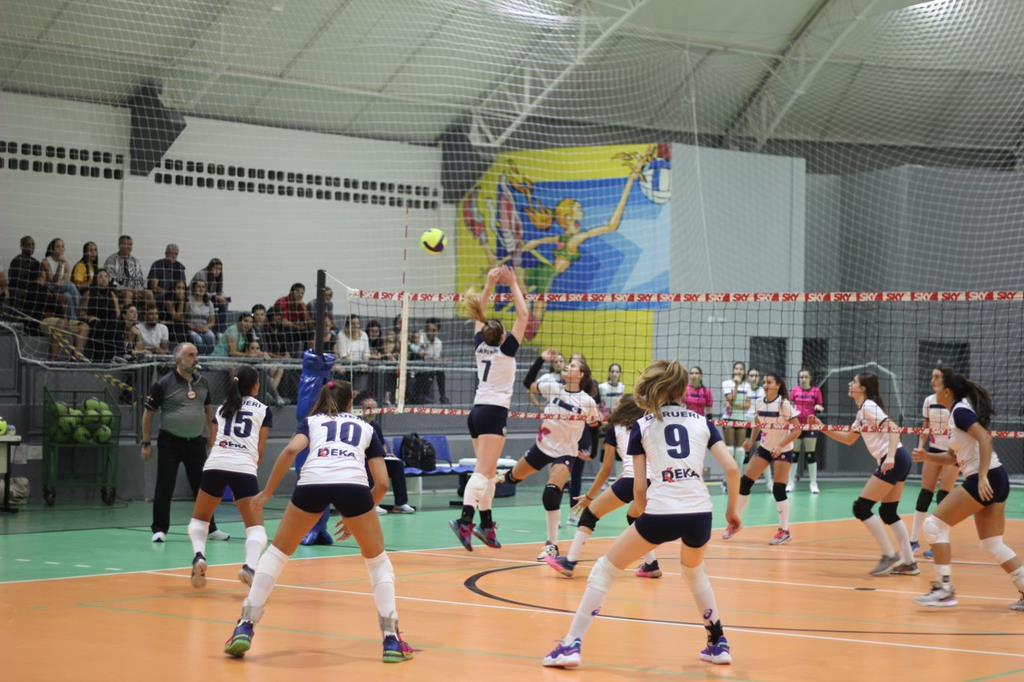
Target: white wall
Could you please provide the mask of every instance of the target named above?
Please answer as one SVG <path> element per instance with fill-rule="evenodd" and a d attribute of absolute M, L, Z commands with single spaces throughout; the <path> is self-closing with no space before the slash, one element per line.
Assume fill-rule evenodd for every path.
<path fill-rule="evenodd" d="M 425 210 L 232 192 L 154 183 L 153 177 L 126 176 L 124 182 L 5 170 L 0 171 L 0 224 L 4 235 L 0 252 L 5 262 L 17 253 L 17 236 L 31 233 L 36 239 L 38 257 L 51 237 L 63 237 L 76 260 L 83 241 L 97 241 L 102 259 L 114 251 L 119 233 L 133 236 L 136 255 L 145 266 L 162 255 L 165 243 L 176 242 L 181 248 L 180 258 L 191 275 L 215 255 L 225 262 L 226 291 L 233 297 L 233 309 L 283 296 L 293 281 L 303 281 L 310 296 L 317 268 L 323 268 L 352 287 L 371 289 L 402 289 L 404 271 L 408 290 L 454 291 L 454 261 L 451 256 L 431 257 L 418 249 L 418 234 L 429 227 L 453 225 L 454 209 Z M 440 189 L 441 149 L 189 118 L 185 130 L 168 151 L 165 158 L 401 183 Z M 128 109 L 3 93 L 0 97 L 0 139 L 77 146 L 124 154 L 126 170 L 129 129 Z M 409 245 L 408 260 L 403 262 L 403 250 Z"/>
<path fill-rule="evenodd" d="M 670 278 L 672 292 L 796 292 L 804 290 L 805 213 L 805 163 L 804 159 L 672 145 L 672 270 Z M 800 363 L 803 314 L 801 306 L 772 304 L 769 323 L 769 304 L 675 306 L 657 317 L 656 340 L 658 355 L 702 366 L 706 385 L 716 389 L 715 401 L 721 400 L 717 390 L 735 360 L 749 361 L 749 336 L 787 336 L 788 364 L 796 369 Z"/>

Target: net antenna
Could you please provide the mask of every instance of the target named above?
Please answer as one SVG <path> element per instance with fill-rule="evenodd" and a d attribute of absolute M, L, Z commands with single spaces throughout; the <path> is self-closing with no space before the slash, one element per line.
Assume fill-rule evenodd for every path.
<path fill-rule="evenodd" d="M 901 395 L 900 382 L 896 373 L 884 366 L 874 361 L 866 363 L 839 367 L 828 370 L 822 380 L 818 382 L 817 386 L 821 388 L 833 375 L 853 372 L 858 373 L 862 370 L 871 370 L 880 375 L 885 375 L 891 383 L 892 387 L 891 391 L 897 407 L 898 421 L 902 424 L 905 414 Z"/>

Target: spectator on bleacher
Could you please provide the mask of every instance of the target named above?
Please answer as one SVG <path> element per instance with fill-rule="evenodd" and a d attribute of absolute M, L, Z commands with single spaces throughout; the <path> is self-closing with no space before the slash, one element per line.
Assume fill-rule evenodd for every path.
<path fill-rule="evenodd" d="M 283 323 L 283 314 L 278 306 L 274 305 L 267 312 L 267 331 L 265 336 L 260 339 L 265 350 L 276 357 L 283 358 L 294 357 L 295 353 L 290 346 L 290 333 Z"/>
<path fill-rule="evenodd" d="M 123 324 L 120 318 L 120 306 L 118 294 L 111 286 L 111 278 L 106 269 L 102 268 L 96 271 L 94 284 L 85 292 L 80 305 L 80 320 L 78 342 L 78 350 L 94 362 L 109 362 L 123 346 Z"/>
<path fill-rule="evenodd" d="M 65 258 L 65 245 L 63 239 L 56 238 L 51 240 L 46 249 L 45 256 L 41 263 L 45 283 L 48 289 L 56 298 L 57 317 L 65 317 L 71 320 L 77 319 L 77 312 L 81 295 L 78 289 L 70 280 L 70 268 Z"/>
<path fill-rule="evenodd" d="M 20 255 L 13 258 L 8 269 L 8 284 L 13 302 L 13 308 L 22 314 L 34 320 L 38 320 L 42 309 L 42 299 L 44 280 L 43 272 L 39 261 L 33 257 L 35 246 L 34 239 L 30 236 L 23 236 L 20 241 Z"/>
<path fill-rule="evenodd" d="M 82 257 L 74 266 L 71 273 L 71 281 L 82 293 L 90 287 L 91 287 L 95 279 L 95 274 L 98 268 L 98 249 L 95 242 L 90 241 L 83 244 Z"/>
<path fill-rule="evenodd" d="M 249 345 L 252 339 L 253 314 L 244 312 L 239 315 L 238 321 L 220 334 L 212 354 L 216 356 L 227 357 L 246 357 L 250 355 Z"/>
<path fill-rule="evenodd" d="M 217 258 L 212 258 L 206 267 L 198 271 L 192 278 L 192 283 L 199 281 L 205 282 L 207 286 L 207 293 L 210 298 L 215 310 L 217 318 L 216 327 L 221 332 L 227 325 L 227 313 L 231 298 L 224 293 L 223 270 L 223 265 L 221 260 Z"/>
<path fill-rule="evenodd" d="M 122 341 L 123 347 L 118 350 L 122 351 L 118 355 L 128 358 L 134 357 L 136 351 L 141 341 L 141 334 L 139 330 L 139 316 L 137 307 L 133 304 L 124 308 L 122 312 L 122 318 L 123 328 Z"/>
<path fill-rule="evenodd" d="M 136 355 L 168 355 L 170 338 L 168 327 L 160 322 L 160 314 L 156 305 L 147 307 L 144 318 L 144 323 L 136 327 L 139 333 L 138 340 L 135 350 Z"/>
<path fill-rule="evenodd" d="M 369 358 L 372 360 L 378 360 L 383 358 L 385 354 L 385 341 L 379 321 L 372 319 L 367 321 L 365 329 L 369 345 Z"/>
<path fill-rule="evenodd" d="M 129 235 L 121 235 L 118 240 L 118 251 L 107 258 L 104 263 L 104 268 L 109 273 L 112 287 L 121 293 L 124 304 L 144 302 L 148 303 L 155 302 L 152 292 L 147 290 L 145 275 L 140 262 L 132 255 L 133 241 Z"/>
<path fill-rule="evenodd" d="M 173 290 L 176 281 L 188 282 L 185 267 L 178 260 L 179 248 L 177 244 L 170 243 L 165 248 L 165 258 L 152 262 L 148 275 L 148 284 L 155 297 L 160 297 Z"/>
<path fill-rule="evenodd" d="M 354 404 L 361 406 L 361 416 L 364 421 L 370 424 L 385 448 L 385 462 L 395 503 L 390 513 L 397 513 L 410 514 L 416 511 L 408 502 L 407 486 L 404 471 L 404 462 L 393 453 L 388 442 L 384 435 L 379 417 L 378 404 L 374 396 L 368 392 L 362 392 L 356 396 Z M 377 514 L 383 514 L 388 512 L 378 505 Z M 367 477 L 371 475 L 367 467 Z M 372 476 L 369 482 L 372 488 Z"/>
<path fill-rule="evenodd" d="M 2 265 L 2 261 L 0 261 L 0 319 L 6 317 L 6 307 L 10 305 L 10 291 L 6 273 Z"/>
<path fill-rule="evenodd" d="M 327 325 L 328 334 L 327 339 L 330 343 L 325 342 L 325 346 L 333 345 L 336 334 L 336 328 L 334 322 L 334 317 L 333 290 L 329 287 L 325 287 L 324 292 L 324 318 Z M 316 314 L 316 300 L 314 297 L 307 305 L 308 311 L 311 318 L 315 320 Z"/>
<path fill-rule="evenodd" d="M 163 320 L 169 329 L 170 339 L 170 345 L 174 347 L 182 343 L 189 342 L 190 337 L 187 320 L 188 310 L 188 286 L 183 282 L 176 282 L 173 290 L 164 295 L 163 302 Z"/>
<path fill-rule="evenodd" d="M 440 324 L 436 318 L 430 318 L 425 321 L 424 329 L 418 336 L 419 355 L 429 368 L 425 370 L 418 370 L 416 374 L 415 402 L 423 403 L 427 402 L 433 381 L 437 383 L 439 404 L 447 404 L 449 400 L 446 394 L 446 380 L 445 371 L 436 367 L 442 363 L 442 352 L 443 344 L 438 335 Z"/>
<path fill-rule="evenodd" d="M 621 381 L 622 369 L 618 363 L 612 363 L 608 369 L 608 377 L 606 382 L 599 384 L 599 389 L 602 403 L 609 414 L 614 409 L 626 391 L 624 385 Z"/>
<path fill-rule="evenodd" d="M 275 303 L 275 307 L 281 312 L 281 324 L 285 331 L 289 355 L 301 353 L 306 344 L 314 325 L 313 318 L 304 302 L 305 286 L 299 282 L 292 284 L 288 296 L 282 296 Z"/>
<path fill-rule="evenodd" d="M 370 348 L 368 336 L 361 328 L 361 321 L 358 315 L 350 314 L 344 322 L 342 332 L 338 337 L 335 349 L 335 353 L 338 360 L 343 363 L 356 362 L 366 362 L 370 356 Z"/>
<path fill-rule="evenodd" d="M 200 355 L 208 355 L 212 352 L 216 340 L 212 328 L 215 321 L 214 307 L 208 295 L 206 282 L 201 280 L 193 280 L 188 303 L 187 320 L 191 341 L 199 351 Z"/>

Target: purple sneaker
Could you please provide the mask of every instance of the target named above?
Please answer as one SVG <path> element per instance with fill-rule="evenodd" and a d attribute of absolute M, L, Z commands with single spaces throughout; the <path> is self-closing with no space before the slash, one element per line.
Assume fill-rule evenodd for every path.
<path fill-rule="evenodd" d="M 487 546 L 493 548 L 498 549 L 502 547 L 501 543 L 497 539 L 496 531 L 497 525 L 489 527 L 476 526 L 472 528 L 472 533 Z"/>
<path fill-rule="evenodd" d="M 560 642 L 544 659 L 542 664 L 546 667 L 573 668 L 578 667 L 581 662 L 581 639 L 575 639 L 571 644 L 567 645 Z"/>
<path fill-rule="evenodd" d="M 560 574 L 566 577 L 571 578 L 573 575 L 575 567 L 578 562 L 570 561 L 565 557 L 557 556 L 559 557 L 546 556 L 544 561 L 547 565 Z"/>
<path fill-rule="evenodd" d="M 455 534 L 463 546 L 468 551 L 472 551 L 472 539 L 474 527 L 472 523 L 466 524 L 457 519 L 449 521 L 449 526 Z"/>
<path fill-rule="evenodd" d="M 247 620 L 240 620 L 235 627 L 231 637 L 226 641 L 224 650 L 226 654 L 236 658 L 241 658 L 251 647 L 252 638 L 254 637 L 254 627 L 252 622 Z"/>
<path fill-rule="evenodd" d="M 700 660 L 715 664 L 724 665 L 732 663 L 730 647 L 724 635 L 718 639 L 715 643 L 709 641 L 706 647 L 699 654 Z"/>

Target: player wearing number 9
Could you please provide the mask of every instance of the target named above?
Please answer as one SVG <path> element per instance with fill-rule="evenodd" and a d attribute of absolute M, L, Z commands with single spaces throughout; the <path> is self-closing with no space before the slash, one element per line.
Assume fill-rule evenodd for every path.
<path fill-rule="evenodd" d="M 708 448 L 721 466 L 728 481 L 729 495 L 726 518 L 730 525 L 739 527 L 740 519 L 737 513 L 739 470 L 716 427 L 706 418 L 681 405 L 687 387 L 688 371 L 678 362 L 656 361 L 645 370 L 635 384 L 634 399 L 648 413 L 632 427 L 627 451 L 633 458 L 634 472 L 648 471 L 651 478 L 650 487 L 645 476 L 634 476 L 634 504 L 642 514 L 619 536 L 608 553 L 596 562 L 590 573 L 587 587 L 568 633 L 559 645 L 544 658 L 544 666 L 574 667 L 580 664 L 582 639 L 603 604 L 616 576 L 644 554 L 662 544 L 682 539 L 680 557 L 684 576 L 707 631 L 707 646 L 698 653 L 701 660 L 716 664 L 731 663 L 731 651 L 723 630 L 714 593 L 704 567 L 704 551 L 711 534 L 712 514 L 711 497 L 702 476 L 705 453 Z"/>
<path fill-rule="evenodd" d="M 354 535 L 369 572 L 382 633 L 384 662 L 399 662 L 412 657 L 412 649 L 400 638 L 395 600 L 394 572 L 384 547 L 383 533 L 375 509 L 386 493 L 389 482 L 384 461 L 385 447 L 370 425 L 351 413 L 353 395 L 351 385 L 344 381 L 328 381 L 321 390 L 308 416 L 298 424 L 296 432 L 275 463 L 266 486 L 253 500 L 253 508 L 261 511 L 291 467 L 298 453 L 308 447 L 309 454 L 271 545 L 259 560 L 239 621 L 225 645 L 225 652 L 239 658 L 250 648 L 255 625 L 261 618 L 269 596 L 289 557 L 328 507 L 334 506 L 342 516 L 338 528 L 340 541 Z M 375 483 L 371 491 L 366 472 L 367 463 Z"/>
<path fill-rule="evenodd" d="M 223 496 L 226 487 L 230 487 L 246 528 L 245 559 L 238 575 L 242 582 L 250 584 L 256 563 L 267 542 L 261 509 L 254 508 L 252 502 L 259 489 L 257 475 L 272 424 L 272 413 L 269 407 L 256 398 L 261 388 L 258 372 L 249 365 L 238 369 L 228 388 L 225 401 L 217 410 L 209 430 L 208 455 L 203 470 L 188 533 L 193 545 L 192 586 L 199 589 L 206 584 L 206 543 L 210 521 Z"/>

